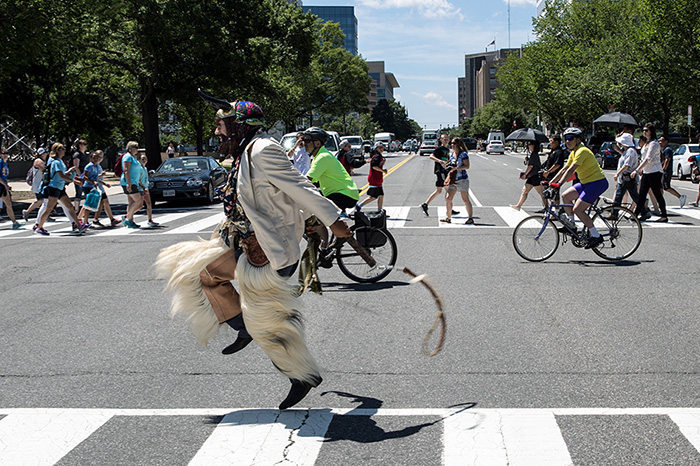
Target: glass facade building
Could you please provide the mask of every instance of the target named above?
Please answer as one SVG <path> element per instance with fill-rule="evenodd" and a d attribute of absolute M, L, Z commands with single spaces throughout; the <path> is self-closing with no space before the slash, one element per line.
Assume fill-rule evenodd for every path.
<path fill-rule="evenodd" d="M 345 49 L 357 57 L 358 53 L 358 45 L 357 20 L 354 14 L 354 6 L 301 6 L 304 12 L 310 12 L 325 21 L 330 21 L 338 23 L 345 36 Z"/>

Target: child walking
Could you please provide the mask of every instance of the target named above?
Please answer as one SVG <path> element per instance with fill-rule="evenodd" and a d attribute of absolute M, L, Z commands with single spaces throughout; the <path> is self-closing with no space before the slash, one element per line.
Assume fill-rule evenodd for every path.
<path fill-rule="evenodd" d="M 360 211 L 363 206 L 376 200 L 377 202 L 378 209 L 381 210 L 383 206 L 384 193 L 382 185 L 384 176 L 387 172 L 387 170 L 383 168 L 386 160 L 383 156 L 384 146 L 383 142 L 376 142 L 370 162 L 370 170 L 368 176 L 369 188 L 367 192 L 369 197 L 362 201 L 357 203 L 355 207 L 356 211 Z"/>

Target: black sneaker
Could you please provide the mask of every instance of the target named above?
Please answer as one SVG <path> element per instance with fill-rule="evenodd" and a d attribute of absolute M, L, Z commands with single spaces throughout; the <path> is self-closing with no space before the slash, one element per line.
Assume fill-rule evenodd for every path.
<path fill-rule="evenodd" d="M 599 236 L 597 237 L 589 237 L 587 240 L 587 245 L 586 243 L 585 249 L 590 249 L 595 247 L 603 243 L 604 242 L 603 237 Z"/>
<path fill-rule="evenodd" d="M 425 203 L 424 203 L 420 205 L 420 206 L 423 212 L 426 217 L 429 217 L 428 209 L 428 205 Z"/>

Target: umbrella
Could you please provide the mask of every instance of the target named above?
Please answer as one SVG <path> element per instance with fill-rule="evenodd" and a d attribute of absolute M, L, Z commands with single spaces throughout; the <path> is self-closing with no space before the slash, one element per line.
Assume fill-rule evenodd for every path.
<path fill-rule="evenodd" d="M 506 141 L 531 141 L 548 142 L 549 140 L 547 136 L 541 131 L 536 129 L 528 128 L 521 128 L 511 133 L 506 137 Z"/>
<path fill-rule="evenodd" d="M 635 127 L 639 126 L 635 118 L 628 114 L 620 112 L 611 112 L 603 115 L 594 120 L 593 124 L 598 124 L 610 126 L 618 128 L 622 127 L 627 125 Z"/>

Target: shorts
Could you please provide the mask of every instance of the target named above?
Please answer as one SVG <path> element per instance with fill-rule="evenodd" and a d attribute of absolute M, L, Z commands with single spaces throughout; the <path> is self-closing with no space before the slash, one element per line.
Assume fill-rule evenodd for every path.
<path fill-rule="evenodd" d="M 36 192 L 35 195 L 36 200 L 39 201 L 43 201 L 46 197 L 40 192 Z"/>
<path fill-rule="evenodd" d="M 672 176 L 671 173 L 665 172 L 664 171 L 662 182 L 662 189 L 667 190 L 671 189 L 671 180 Z"/>
<path fill-rule="evenodd" d="M 83 197 L 84 189 L 81 184 L 80 186 L 78 183 L 78 185 L 74 185 L 75 187 L 75 195 L 74 199 L 76 200 L 84 198 Z"/>
<path fill-rule="evenodd" d="M 592 204 L 606 191 L 609 185 L 607 179 L 603 178 L 595 181 L 583 184 L 577 183 L 573 186 L 579 194 L 579 199 L 587 203 Z"/>
<path fill-rule="evenodd" d="M 131 194 L 131 195 L 135 195 L 140 194 L 140 191 L 138 185 L 133 185 L 132 183 L 131 188 L 131 192 L 129 192 L 126 188 L 128 187 L 124 185 L 122 185 L 123 192 L 128 195 Z"/>
<path fill-rule="evenodd" d="M 46 186 L 44 194 L 46 198 L 55 198 L 59 199 L 67 195 L 65 189 L 60 190 L 57 188 L 49 186 Z"/>
<path fill-rule="evenodd" d="M 353 208 L 356 204 L 358 200 L 352 198 L 344 194 L 340 193 L 332 193 L 325 197 L 332 201 L 336 206 L 342 210 L 348 209 L 349 208 Z"/>
<path fill-rule="evenodd" d="M 379 186 L 380 187 L 370 187 L 367 192 L 367 195 L 373 198 L 377 198 L 384 195 L 383 187 Z"/>
<path fill-rule="evenodd" d="M 5 197 L 8 193 L 4 185 L 0 184 L 0 197 Z"/>
<path fill-rule="evenodd" d="M 94 188 L 95 190 L 95 187 L 83 187 L 83 193 L 86 197 Z M 105 192 L 101 192 L 101 200 L 107 199 L 107 196 Z"/>
<path fill-rule="evenodd" d="M 543 179 L 539 174 L 534 176 L 527 178 L 526 183 L 535 186 L 540 186 Z"/>
<path fill-rule="evenodd" d="M 455 183 L 450 185 L 446 187 L 448 190 L 452 190 L 456 189 L 460 193 L 464 192 L 468 192 L 469 190 L 470 183 L 468 178 L 465 179 L 457 180 L 456 179 Z"/>
<path fill-rule="evenodd" d="M 435 186 L 440 188 L 444 187 L 444 183 L 446 176 L 446 174 L 444 173 L 436 173 L 436 179 Z"/>

